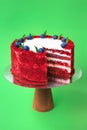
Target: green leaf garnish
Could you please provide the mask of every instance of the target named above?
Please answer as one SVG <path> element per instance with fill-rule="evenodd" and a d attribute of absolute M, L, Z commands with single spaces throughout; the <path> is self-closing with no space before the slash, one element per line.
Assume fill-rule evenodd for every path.
<path fill-rule="evenodd" d="M 59 40 L 62 36 L 62 35 L 61 33 L 58 37 Z"/>
<path fill-rule="evenodd" d="M 66 37 L 66 43 L 68 43 L 69 39 L 69 37 Z"/>
<path fill-rule="evenodd" d="M 20 43 L 19 48 L 23 49 L 24 43 L 22 44 L 21 45 Z"/>
<path fill-rule="evenodd" d="M 19 39 L 15 39 L 16 43 L 18 40 Z"/>
<path fill-rule="evenodd" d="M 24 38 L 26 35 L 25 34 L 21 37 Z"/>
<path fill-rule="evenodd" d="M 30 32 L 29 35 L 30 36 L 32 36 Z"/>
<path fill-rule="evenodd" d="M 47 29 L 44 33 L 45 36 L 47 33 Z"/>
<path fill-rule="evenodd" d="M 38 48 L 35 46 L 34 46 L 36 50 L 36 52 L 38 52 Z"/>

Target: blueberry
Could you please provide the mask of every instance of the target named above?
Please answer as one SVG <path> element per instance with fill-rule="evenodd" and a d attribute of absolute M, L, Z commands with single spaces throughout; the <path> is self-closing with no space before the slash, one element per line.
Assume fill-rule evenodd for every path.
<path fill-rule="evenodd" d="M 41 34 L 40 36 L 41 38 L 45 38 L 47 36 L 45 34 Z"/>
<path fill-rule="evenodd" d="M 21 45 L 21 42 L 17 42 L 19 41 L 15 42 L 15 46 L 18 47 Z"/>
<path fill-rule="evenodd" d="M 39 52 L 44 52 L 44 49 L 43 48 L 39 48 L 38 51 Z"/>
<path fill-rule="evenodd" d="M 62 42 L 66 42 L 66 38 L 62 38 Z"/>
<path fill-rule="evenodd" d="M 27 46 L 23 46 L 23 50 L 29 50 L 30 48 L 26 45 Z"/>
<path fill-rule="evenodd" d="M 63 42 L 61 45 L 62 48 L 65 48 L 67 44 L 65 43 L 67 42 Z"/>
<path fill-rule="evenodd" d="M 29 35 L 25 37 L 29 40 L 30 40 L 34 37 L 31 35 Z"/>
<path fill-rule="evenodd" d="M 58 37 L 59 36 L 55 35 L 54 34 L 53 39 L 58 39 Z"/>
<path fill-rule="evenodd" d="M 24 39 L 22 38 L 21 37 L 18 41 L 22 43 L 23 41 L 24 43 Z"/>

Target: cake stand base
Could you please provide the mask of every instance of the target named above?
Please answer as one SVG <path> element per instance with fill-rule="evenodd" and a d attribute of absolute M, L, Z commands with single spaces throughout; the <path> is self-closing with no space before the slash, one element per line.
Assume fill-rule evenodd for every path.
<path fill-rule="evenodd" d="M 51 88 L 44 89 L 40 88 L 35 88 L 35 92 L 34 96 L 33 107 L 36 111 L 43 112 L 49 111 L 49 110 L 53 109 L 54 106 L 53 101 Z"/>

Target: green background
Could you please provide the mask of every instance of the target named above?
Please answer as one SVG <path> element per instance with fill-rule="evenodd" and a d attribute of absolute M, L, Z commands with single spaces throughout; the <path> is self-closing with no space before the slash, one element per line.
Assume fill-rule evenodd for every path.
<path fill-rule="evenodd" d="M 86 56 L 87 48 L 87 1 L 85 0 L 41 0 L 0 0 L 0 130 L 86 130 L 87 128 L 87 60 Z M 52 90 L 55 108 L 53 110 L 45 113 L 37 112 L 32 109 L 32 105 L 34 93 L 34 89 L 30 88 L 30 89 L 22 87 L 12 84 L 4 78 L 4 71 L 6 67 L 10 64 L 10 46 L 12 41 L 16 38 L 20 38 L 24 34 L 30 34 L 28 33 L 36 34 L 40 34 L 45 31 L 46 29 L 49 34 L 61 34 L 61 33 L 65 36 L 69 36 L 69 38 L 73 40 L 75 44 L 75 65 L 81 68 L 83 73 L 82 78 L 70 85 L 66 85 L 65 87 L 53 88 Z"/>

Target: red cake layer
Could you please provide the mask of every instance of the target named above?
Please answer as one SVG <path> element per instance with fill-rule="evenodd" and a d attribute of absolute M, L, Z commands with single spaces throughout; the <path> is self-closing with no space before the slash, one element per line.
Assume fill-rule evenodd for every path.
<path fill-rule="evenodd" d="M 52 75 L 50 76 L 56 77 L 62 79 L 60 78 L 67 79 L 72 77 L 74 73 L 74 69 L 70 72 L 72 73 L 68 73 L 66 70 L 62 69 L 55 68 L 53 69 L 52 67 L 48 67 L 48 76 Z"/>
<path fill-rule="evenodd" d="M 13 78 L 13 82 L 18 85 L 27 87 L 31 87 L 34 88 L 34 87 L 38 88 L 38 87 L 42 88 L 46 88 L 47 86 L 47 82 L 42 82 L 44 83 L 35 81 L 30 81 L 25 79 L 21 79 L 18 77 L 14 76 Z"/>
<path fill-rule="evenodd" d="M 47 85 L 49 81 L 56 82 L 59 84 L 65 84 L 69 82 L 71 82 L 73 74 L 74 74 L 74 43 L 70 40 L 69 40 L 66 46 L 63 50 L 59 50 L 53 49 L 44 48 L 44 52 L 42 53 L 36 53 L 32 51 L 27 51 L 20 48 L 15 47 L 15 41 L 12 43 L 11 48 L 11 62 L 12 60 L 11 68 L 11 72 L 13 75 L 13 77 L 14 83 L 22 86 L 31 87 L 47 87 Z M 34 38 L 38 38 L 41 36 L 34 36 Z M 52 38 L 52 36 L 45 36 L 48 38 Z M 60 40 L 62 38 L 61 36 Z M 70 62 L 69 64 L 67 63 Z M 50 44 L 49 42 L 48 44 Z M 70 68 L 70 72 L 69 70 Z"/>

